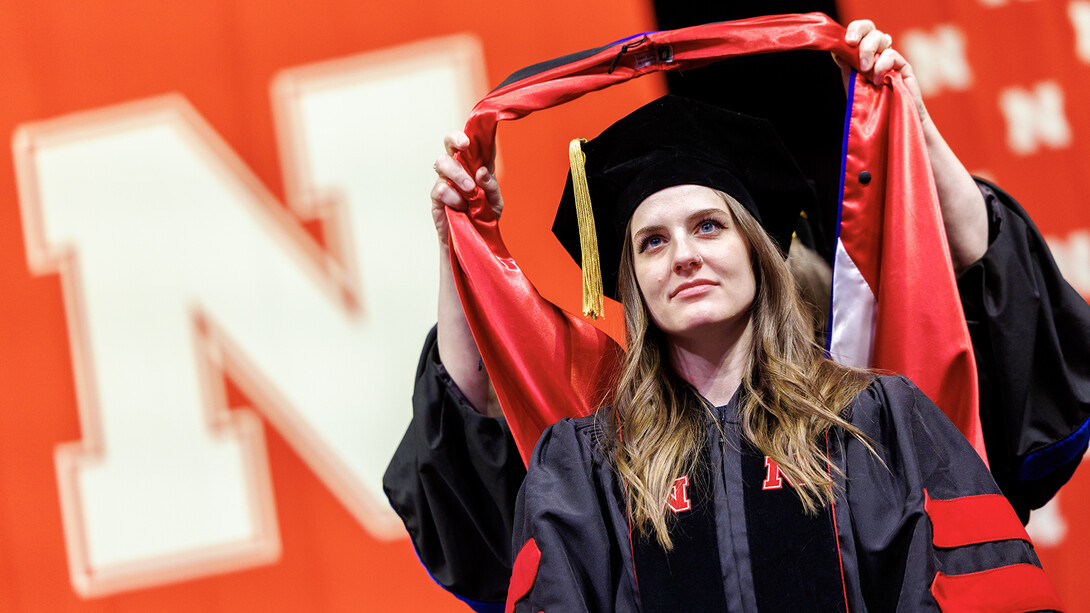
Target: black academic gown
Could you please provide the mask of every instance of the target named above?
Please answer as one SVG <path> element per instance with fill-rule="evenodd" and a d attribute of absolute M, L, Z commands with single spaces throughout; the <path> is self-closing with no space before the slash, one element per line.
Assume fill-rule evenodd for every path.
<path fill-rule="evenodd" d="M 438 359 L 436 328 L 431 329 L 417 368 L 412 420 L 383 478 L 384 490 L 394 510 L 402 518 L 421 562 L 439 584 L 478 610 L 494 610 L 487 604 L 504 602 L 512 561 L 510 547 L 515 497 L 527 472 L 504 419 L 487 417 L 476 412 L 447 373 Z"/>
<path fill-rule="evenodd" d="M 973 345 L 978 372 L 982 429 L 992 474 L 1025 523 L 1031 510 L 1041 507 L 1069 480 L 1087 449 L 1090 433 L 1090 306 L 1063 278 L 1040 232 L 1020 205 L 996 185 L 977 179 L 989 205 L 990 246 L 985 256 L 960 274 L 958 286 Z"/>
<path fill-rule="evenodd" d="M 1024 522 L 1032 509 L 1043 505 L 1070 477 L 1087 448 L 1090 407 L 1090 306 L 1063 280 L 1039 232 L 1015 200 L 991 184 L 979 182 L 989 208 L 990 244 L 984 257 L 961 274 L 958 283 L 978 365 L 983 433 L 994 477 Z M 439 364 L 434 329 L 426 341 L 418 371 L 413 403 L 413 419 L 383 478 L 384 488 L 395 511 L 403 518 L 420 560 L 438 582 L 478 610 L 503 610 L 514 554 L 509 551 L 515 497 L 525 473 L 516 446 L 503 419 L 480 416 L 469 405 Z"/>
<path fill-rule="evenodd" d="M 515 611 L 854 611 L 939 611 L 932 589 L 937 573 L 964 575 L 1017 564 L 1040 565 L 1028 541 L 1016 537 L 956 547 L 935 547 L 932 525 L 943 526 L 943 519 L 925 509 L 927 498 L 958 504 L 990 496 L 1012 534 L 1025 534 L 1012 509 L 1006 504 L 983 462 L 944 414 L 906 378 L 882 376 L 856 398 L 846 417 L 873 442 L 877 455 L 838 428 L 829 433 L 826 450 L 842 474 L 836 477 L 835 503 L 815 516 L 806 514 L 792 488 L 760 454 L 741 440 L 734 420 L 736 400 L 715 411 L 725 436 L 708 420 L 705 474 L 686 479 L 671 533 L 676 545 L 668 555 L 652 539 L 631 538 L 623 486 L 601 452 L 601 424 L 596 416 L 563 420 L 542 433 L 516 506 L 515 549 L 534 548 L 537 572 L 520 556 L 511 585 L 521 585 Z"/>

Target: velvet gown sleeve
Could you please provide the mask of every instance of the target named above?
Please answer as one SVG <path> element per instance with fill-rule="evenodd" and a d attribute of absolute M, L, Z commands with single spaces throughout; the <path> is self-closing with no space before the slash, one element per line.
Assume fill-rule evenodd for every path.
<path fill-rule="evenodd" d="M 1059 609 L 1059 601 L 1020 522 L 975 451 L 942 412 L 908 378 L 880 377 L 854 402 L 849 420 L 869 438 L 878 452 L 877 457 L 854 437 L 843 434 L 844 482 L 848 522 L 838 521 L 845 573 L 859 580 L 847 582 L 852 611 L 916 611 L 965 610 L 1024 611 Z"/>
<path fill-rule="evenodd" d="M 510 539 L 515 497 L 526 472 L 504 419 L 477 414 L 439 362 L 436 344 L 437 333 L 434 327 L 426 340 L 416 374 L 412 420 L 384 476 L 383 485 L 389 501 L 404 522 L 420 560 L 438 583 L 479 610 L 502 610 L 511 571 Z"/>
<path fill-rule="evenodd" d="M 995 479 L 1024 522 L 1028 520 L 1029 510 L 1043 506 L 1072 475 L 1090 441 L 1090 306 L 1062 277 L 1040 232 L 1019 204 L 997 186 L 978 180 L 989 206 L 990 244 L 985 256 L 961 273 L 957 282 L 973 345 L 978 369 L 981 419 L 989 461 Z"/>
<path fill-rule="evenodd" d="M 544 431 L 532 455 L 524 487 L 520 490 L 516 504 L 513 549 L 518 552 L 514 565 L 508 607 L 519 613 L 603 611 L 638 611 L 630 570 L 631 558 L 627 537 L 622 547 L 620 535 L 628 536 L 627 522 L 615 481 L 603 463 L 596 461 L 593 440 L 593 417 L 576 420 L 565 418 Z"/>

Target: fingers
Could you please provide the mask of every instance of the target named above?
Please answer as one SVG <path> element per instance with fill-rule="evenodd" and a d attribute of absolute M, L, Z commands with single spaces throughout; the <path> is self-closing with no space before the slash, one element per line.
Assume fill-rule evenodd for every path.
<path fill-rule="evenodd" d="M 853 21 L 847 26 L 845 40 L 850 46 L 855 46 L 863 39 L 865 35 L 876 28 L 875 24 L 871 20 L 864 19 Z"/>
<path fill-rule="evenodd" d="M 871 20 L 864 19 L 851 22 L 846 29 L 845 42 L 851 47 L 858 47 L 860 71 L 865 72 L 871 70 L 882 53 L 889 49 L 892 45 L 892 38 L 889 34 L 879 30 Z"/>
<path fill-rule="evenodd" d="M 455 131 L 447 135 L 444 139 L 444 146 L 446 153 L 438 157 L 432 167 L 438 176 L 430 194 L 432 204 L 433 214 L 436 218 L 438 229 L 440 218 L 445 219 L 445 208 L 449 207 L 461 211 L 467 210 L 467 201 L 463 194 L 473 192 L 476 186 L 472 179 L 462 166 L 452 157 L 455 152 L 465 149 L 469 144 L 468 138 L 463 132 Z"/>
<path fill-rule="evenodd" d="M 873 69 L 869 79 L 876 84 L 880 84 L 886 75 L 895 70 L 900 72 L 906 85 L 910 90 L 922 121 L 927 118 L 927 112 L 923 102 L 919 86 L 914 75 L 912 67 L 902 55 L 892 47 L 893 40 L 891 35 L 878 29 L 872 21 L 864 19 L 851 22 L 846 28 L 845 41 L 850 47 L 858 47 L 860 71 L 864 73 Z M 847 90 L 847 72 L 845 64 L 834 56 L 844 75 L 845 90 Z"/>
<path fill-rule="evenodd" d="M 898 71 L 901 75 L 903 81 L 910 93 L 916 106 L 921 122 L 926 122 L 929 116 L 923 100 L 922 93 L 911 64 L 897 51 L 891 48 L 884 50 L 875 63 L 873 77 L 875 83 L 881 83 L 885 75 L 893 71 Z"/>
<path fill-rule="evenodd" d="M 892 37 L 878 29 L 873 29 L 863 36 L 859 44 L 860 70 L 864 72 L 868 71 L 873 67 L 876 60 L 881 54 L 892 46 Z"/>
<path fill-rule="evenodd" d="M 444 139 L 445 154 L 439 156 L 433 166 L 438 178 L 431 192 L 431 198 L 438 225 L 439 214 L 447 207 L 460 211 L 467 210 L 469 198 L 478 186 L 482 189 L 491 208 L 498 216 L 502 210 L 503 203 L 498 182 L 492 173 L 491 164 L 477 169 L 475 180 L 453 156 L 457 153 L 469 149 L 470 141 L 466 134 L 460 131 L 455 131 L 447 135 Z"/>
<path fill-rule="evenodd" d="M 444 208 L 448 207 L 456 210 L 463 211 L 467 209 L 467 202 L 464 196 L 457 190 L 452 187 L 444 180 L 440 178 L 435 183 L 430 194 L 433 208 Z"/>
<path fill-rule="evenodd" d="M 468 148 L 470 144 L 468 136 L 463 131 L 453 131 L 444 137 L 444 145 L 447 155 L 453 156 L 456 151 L 462 151 Z"/>
<path fill-rule="evenodd" d="M 909 66 L 907 62 L 899 52 L 891 48 L 886 48 L 878 57 L 874 64 L 874 80 L 876 83 L 881 81 L 884 76 L 892 70 L 900 70 Z"/>
<path fill-rule="evenodd" d="M 503 207 L 503 202 L 498 182 L 486 166 L 477 170 L 476 177 L 477 183 L 482 189 L 492 209 L 498 217 L 502 211 Z"/>
<path fill-rule="evenodd" d="M 445 154 L 439 156 L 436 160 L 433 166 L 440 179 L 448 180 L 463 191 L 470 194 L 475 189 L 475 184 L 473 180 L 463 167 L 451 155 Z"/>

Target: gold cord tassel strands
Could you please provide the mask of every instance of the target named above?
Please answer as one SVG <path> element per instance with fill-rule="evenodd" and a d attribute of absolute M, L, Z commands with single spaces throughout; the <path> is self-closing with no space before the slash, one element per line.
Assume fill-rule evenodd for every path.
<path fill-rule="evenodd" d="M 581 149 L 585 139 L 573 139 L 569 145 L 569 158 L 580 241 L 582 269 L 583 314 L 592 319 L 597 319 L 604 315 L 603 285 L 596 232 L 585 168 L 585 155 Z"/>

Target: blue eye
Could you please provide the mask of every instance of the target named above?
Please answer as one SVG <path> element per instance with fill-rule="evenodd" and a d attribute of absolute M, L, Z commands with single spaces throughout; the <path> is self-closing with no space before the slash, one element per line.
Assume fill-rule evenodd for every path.
<path fill-rule="evenodd" d="M 697 229 L 701 233 L 714 233 L 720 230 L 724 227 L 721 223 L 713 219 L 705 219 L 698 223 Z"/>
<path fill-rule="evenodd" d="M 662 237 L 656 235 L 652 235 L 644 238 L 639 245 L 639 252 L 641 253 L 648 249 L 652 249 L 661 245 L 663 241 Z"/>

